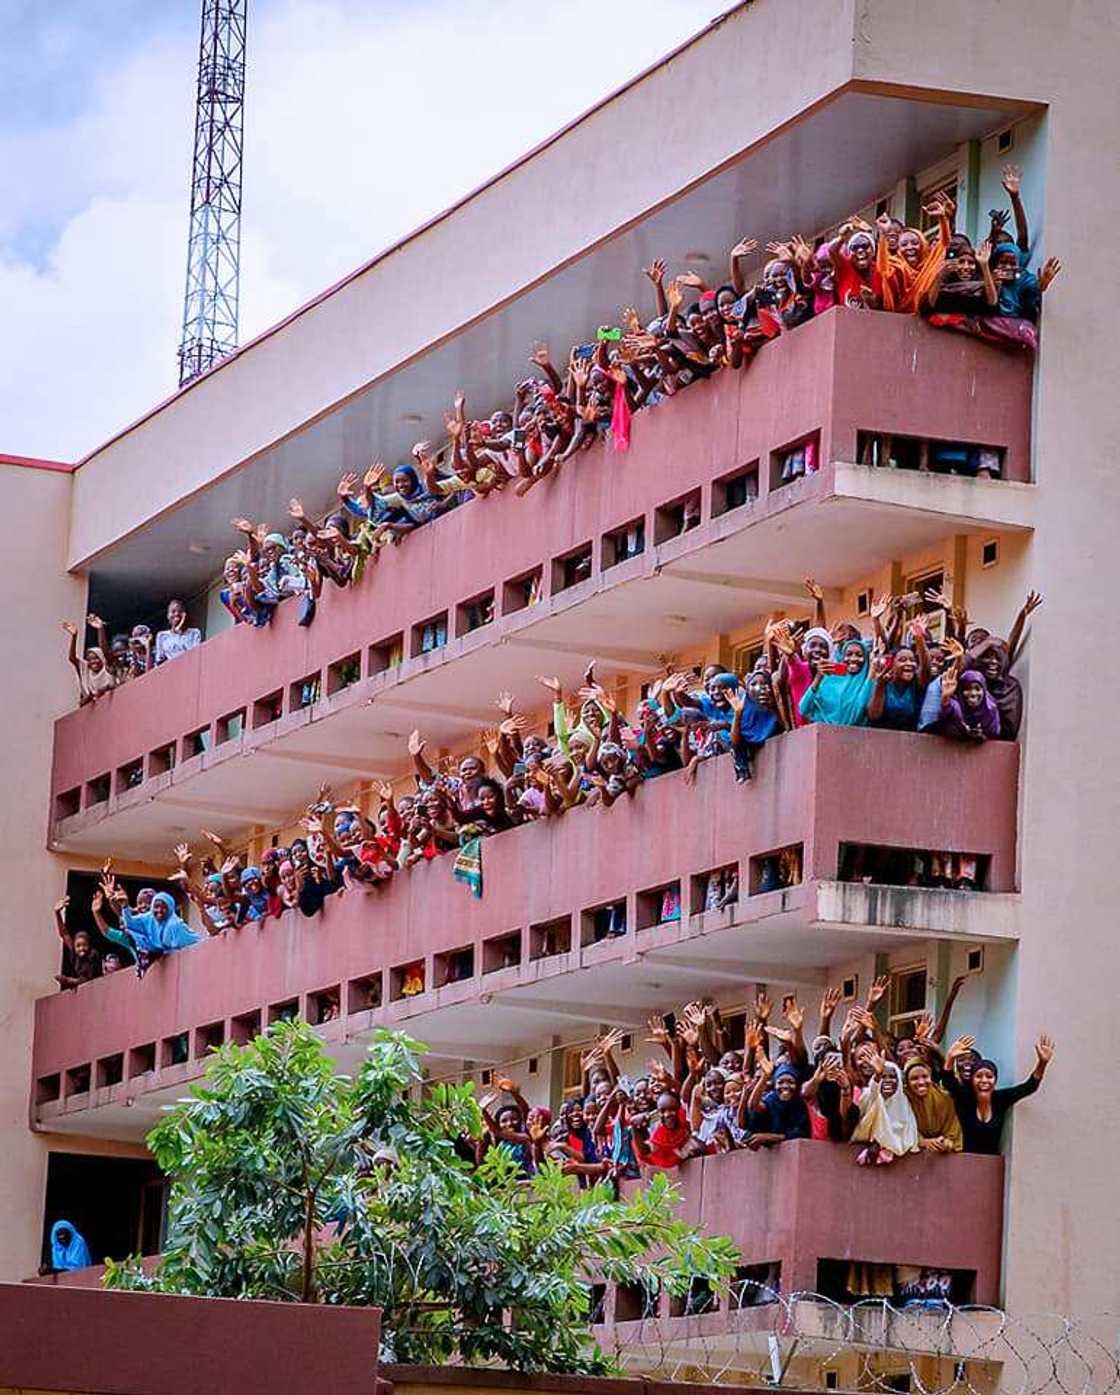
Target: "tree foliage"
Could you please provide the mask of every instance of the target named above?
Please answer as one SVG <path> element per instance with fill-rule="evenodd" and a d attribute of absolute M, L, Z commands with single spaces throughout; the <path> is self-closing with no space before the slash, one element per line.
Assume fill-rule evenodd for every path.
<path fill-rule="evenodd" d="M 738 1257 L 730 1240 L 706 1237 L 674 1215 L 677 1193 L 663 1174 L 624 1201 L 603 1185 L 582 1192 L 552 1164 L 527 1182 L 507 1152 L 493 1148 L 477 1168 L 462 1159 L 455 1140 L 480 1132 L 481 1117 L 471 1084 L 421 1087 L 421 1045 L 402 1033 L 379 1030 L 356 1078 L 337 1073 L 316 1034 L 303 1022 L 279 1022 L 244 1048 L 228 1044 L 211 1060 L 204 1081 L 149 1136 L 149 1147 L 172 1181 L 167 1242 L 158 1271 L 145 1275 L 136 1259 L 109 1266 L 108 1285 L 185 1294 L 380 1306 L 386 1358 L 410 1362 L 499 1361 L 521 1371 L 605 1372 L 611 1365 L 590 1340 L 591 1281 L 628 1283 L 682 1294 L 694 1276 L 718 1283 L 731 1275 Z"/>

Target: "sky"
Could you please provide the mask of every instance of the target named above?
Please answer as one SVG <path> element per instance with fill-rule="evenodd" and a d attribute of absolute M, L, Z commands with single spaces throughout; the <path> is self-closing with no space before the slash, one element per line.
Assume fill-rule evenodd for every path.
<path fill-rule="evenodd" d="M 242 343 L 441 210 L 727 9 L 728 0 L 570 0 L 552 7 L 498 0 L 249 0 L 241 270 Z M 0 0 L 0 453 L 77 460 L 175 389 L 184 286 L 200 0 Z"/>

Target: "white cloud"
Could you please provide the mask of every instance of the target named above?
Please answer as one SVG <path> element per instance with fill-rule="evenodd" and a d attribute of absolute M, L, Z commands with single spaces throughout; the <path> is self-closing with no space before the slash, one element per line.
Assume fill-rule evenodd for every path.
<path fill-rule="evenodd" d="M 349 0 L 253 0 L 250 23 L 242 266 L 242 341 L 246 340 L 486 178 L 701 26 L 717 9 L 716 0 L 571 0 L 563 7 L 529 7 L 511 0 L 463 0 L 372 6 Z M 183 287 L 195 53 L 180 31 L 140 43 L 101 75 L 72 118 L 44 127 L 0 131 L 0 296 L 6 331 L 0 342 L 0 451 L 76 459 L 173 389 Z M 579 197 L 577 182 L 556 197 Z"/>

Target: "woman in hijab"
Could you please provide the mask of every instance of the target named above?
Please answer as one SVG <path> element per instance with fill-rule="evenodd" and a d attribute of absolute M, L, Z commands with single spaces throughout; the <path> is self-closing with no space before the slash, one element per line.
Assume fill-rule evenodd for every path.
<path fill-rule="evenodd" d="M 866 1145 L 857 1154 L 856 1162 L 862 1165 L 873 1163 L 885 1165 L 906 1154 L 919 1152 L 918 1126 L 910 1103 L 903 1089 L 902 1073 L 895 1063 L 875 1053 L 870 1059 L 874 1078 L 863 1091 L 859 1103 L 860 1117 L 852 1136 L 852 1141 Z"/>
<path fill-rule="evenodd" d="M 958 740 L 977 742 L 1000 738 L 1001 730 L 1001 717 L 996 703 L 990 694 L 983 675 L 975 670 L 966 670 L 957 679 L 955 670 L 951 669 L 941 676 L 941 704 L 942 714 L 938 729 L 942 734 Z"/>
<path fill-rule="evenodd" d="M 983 676 L 987 691 L 999 712 L 999 729 L 995 734 L 999 739 L 1012 741 L 1017 738 L 1022 722 L 1024 701 L 1021 684 L 1010 674 L 1011 656 L 1007 643 L 996 636 L 986 636 L 970 650 L 968 661 L 970 670 L 977 671 Z"/>
<path fill-rule="evenodd" d="M 769 673 L 756 671 L 750 675 L 745 688 L 737 687 L 729 692 L 729 700 L 734 713 L 730 737 L 736 780 L 743 783 L 752 777 L 752 759 L 754 752 L 773 736 L 784 730 Z"/>
<path fill-rule="evenodd" d="M 805 721 L 828 725 L 866 726 L 868 722 L 867 708 L 875 687 L 870 671 L 866 649 L 861 640 L 852 639 L 845 642 L 841 650 L 842 660 L 837 663 L 825 663 L 819 666 L 813 682 L 801 699 L 799 710 Z"/>
<path fill-rule="evenodd" d="M 173 952 L 197 944 L 202 937 L 195 933 L 177 913 L 174 900 L 169 893 L 161 891 L 153 894 L 150 911 L 142 913 L 133 912 L 126 905 L 121 908 L 122 923 L 135 947 L 150 957 Z"/>
<path fill-rule="evenodd" d="M 51 1260 L 51 1269 L 56 1272 L 75 1270 L 91 1266 L 93 1262 L 85 1239 L 69 1221 L 61 1219 L 53 1224 L 50 1234 Z"/>
<path fill-rule="evenodd" d="M 918 1147 L 923 1151 L 939 1153 L 961 1152 L 963 1144 L 962 1128 L 951 1096 L 946 1090 L 934 1083 L 930 1067 L 921 1056 L 912 1056 L 906 1063 L 903 1072 L 905 1095 L 913 1112 L 919 1137 Z"/>

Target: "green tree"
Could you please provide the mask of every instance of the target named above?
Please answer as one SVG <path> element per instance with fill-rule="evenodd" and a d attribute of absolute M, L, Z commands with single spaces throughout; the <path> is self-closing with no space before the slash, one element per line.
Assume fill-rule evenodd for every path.
<path fill-rule="evenodd" d="M 215 1055 L 201 1084 L 148 1137 L 151 1152 L 172 1180 L 167 1241 L 159 1269 L 146 1275 L 135 1259 L 108 1267 L 107 1285 L 196 1295 L 373 1305 L 382 1308 L 385 1351 L 398 1362 L 499 1361 L 521 1371 L 605 1372 L 611 1363 L 591 1342 L 591 1282 L 619 1282 L 682 1294 L 695 1276 L 720 1284 L 732 1274 L 738 1255 L 729 1239 L 706 1237 L 674 1216 L 677 1193 L 663 1174 L 625 1201 L 603 1186 L 581 1191 L 552 1164 L 528 1182 L 505 1150 L 493 1149 L 477 1169 L 462 1159 L 456 1141 L 479 1133 L 482 1118 L 471 1085 L 421 1088 L 421 1045 L 400 1032 L 378 1031 L 357 1077 L 338 1074 L 315 1033 L 303 1022 L 279 1022 L 244 1048 L 228 1045 Z"/>

